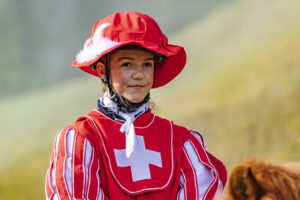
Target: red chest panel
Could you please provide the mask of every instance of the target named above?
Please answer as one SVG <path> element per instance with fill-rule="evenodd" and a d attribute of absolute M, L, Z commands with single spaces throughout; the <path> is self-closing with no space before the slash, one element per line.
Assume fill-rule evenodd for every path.
<path fill-rule="evenodd" d="M 174 156 L 173 127 L 171 122 L 157 118 L 151 114 L 145 114 L 139 117 L 134 124 L 135 125 L 136 141 L 139 149 L 133 153 L 131 157 L 127 158 L 125 154 L 125 133 L 120 131 L 123 122 L 119 122 L 111 119 L 96 110 L 86 116 L 91 120 L 95 130 L 98 134 L 98 139 L 100 154 L 105 155 L 104 164 L 107 170 L 106 173 L 110 173 L 114 180 L 123 191 L 129 194 L 139 194 L 152 191 L 164 190 L 171 182 L 174 176 L 175 170 Z"/>

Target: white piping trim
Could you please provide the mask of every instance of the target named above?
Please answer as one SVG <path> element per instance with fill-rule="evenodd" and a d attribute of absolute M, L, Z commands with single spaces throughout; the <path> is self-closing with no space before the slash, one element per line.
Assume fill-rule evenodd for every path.
<path fill-rule="evenodd" d="M 83 179 L 82 194 L 82 199 L 86 199 L 84 197 L 85 193 L 86 181 L 86 175 L 87 177 L 86 172 L 85 164 L 86 158 L 86 149 L 87 139 L 84 140 L 83 153 L 82 165 L 83 171 Z"/>
<path fill-rule="evenodd" d="M 193 173 L 193 176 L 195 184 L 194 186 L 195 186 L 196 199 L 200 199 L 197 197 L 199 197 L 198 190 L 198 184 L 196 172 L 194 167 L 189 156 L 189 154 L 188 154 L 185 146 L 181 147 L 183 148 L 183 151 L 189 163 Z"/>

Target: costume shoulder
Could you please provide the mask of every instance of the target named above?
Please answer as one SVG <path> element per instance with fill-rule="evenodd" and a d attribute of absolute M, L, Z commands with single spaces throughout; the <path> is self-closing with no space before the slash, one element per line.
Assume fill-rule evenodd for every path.
<path fill-rule="evenodd" d="M 218 175 L 218 179 L 221 181 L 223 190 L 227 182 L 227 171 L 225 166 L 223 163 L 207 150 L 204 140 L 203 136 L 198 132 L 191 130 L 188 135 L 184 145 L 186 149 L 190 148 L 194 148 L 198 150 L 195 150 L 201 155 L 197 155 L 202 158 L 200 159 L 213 169 Z"/>
<path fill-rule="evenodd" d="M 198 132 L 196 131 L 187 129 L 186 127 L 174 124 L 173 126 L 174 128 L 174 136 L 180 136 L 183 140 L 182 146 L 183 150 L 187 155 L 191 152 L 195 152 L 195 155 L 191 155 L 194 153 L 192 153 L 188 156 L 193 157 L 198 157 L 201 162 L 205 165 L 210 167 L 217 175 L 222 184 L 223 189 L 224 188 L 227 182 L 227 171 L 225 165 L 217 158 L 207 150 L 203 136 Z"/>
<path fill-rule="evenodd" d="M 157 121 L 158 121 L 163 124 L 163 123 L 167 123 L 169 124 L 171 123 L 174 134 L 179 136 L 179 135 L 184 139 L 186 139 L 187 135 L 190 131 L 185 127 L 174 123 L 173 121 L 157 116 L 155 116 L 156 120 Z"/>
<path fill-rule="evenodd" d="M 70 125 L 64 129 L 71 129 L 75 131 L 76 133 L 80 134 L 81 137 L 84 137 L 91 141 L 94 139 L 95 129 L 95 127 L 92 120 L 96 118 L 102 120 L 99 118 L 107 119 L 103 116 L 98 114 L 98 116 L 96 111 L 91 111 L 85 115 L 81 116 L 76 120 L 74 124 Z"/>

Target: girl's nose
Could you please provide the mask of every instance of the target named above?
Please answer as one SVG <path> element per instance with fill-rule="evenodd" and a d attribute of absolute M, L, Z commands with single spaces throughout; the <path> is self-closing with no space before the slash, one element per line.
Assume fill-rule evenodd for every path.
<path fill-rule="evenodd" d="M 143 79 L 144 77 L 144 71 L 142 66 L 137 66 L 137 68 L 136 66 L 134 70 L 133 77 L 135 79 Z"/>

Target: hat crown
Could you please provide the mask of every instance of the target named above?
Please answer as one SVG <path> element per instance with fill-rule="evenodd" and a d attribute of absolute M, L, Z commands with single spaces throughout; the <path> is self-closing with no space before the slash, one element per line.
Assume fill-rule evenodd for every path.
<path fill-rule="evenodd" d="M 93 28 L 92 32 L 91 37 L 93 37 L 99 27 L 104 24 L 108 24 L 108 26 L 104 28 L 103 32 L 103 36 L 115 42 L 121 43 L 130 42 L 134 43 L 138 41 L 141 42 L 155 44 L 160 46 L 168 43 L 167 37 L 163 34 L 156 22 L 150 17 L 148 15 L 136 12 L 117 12 L 98 21 Z"/>

